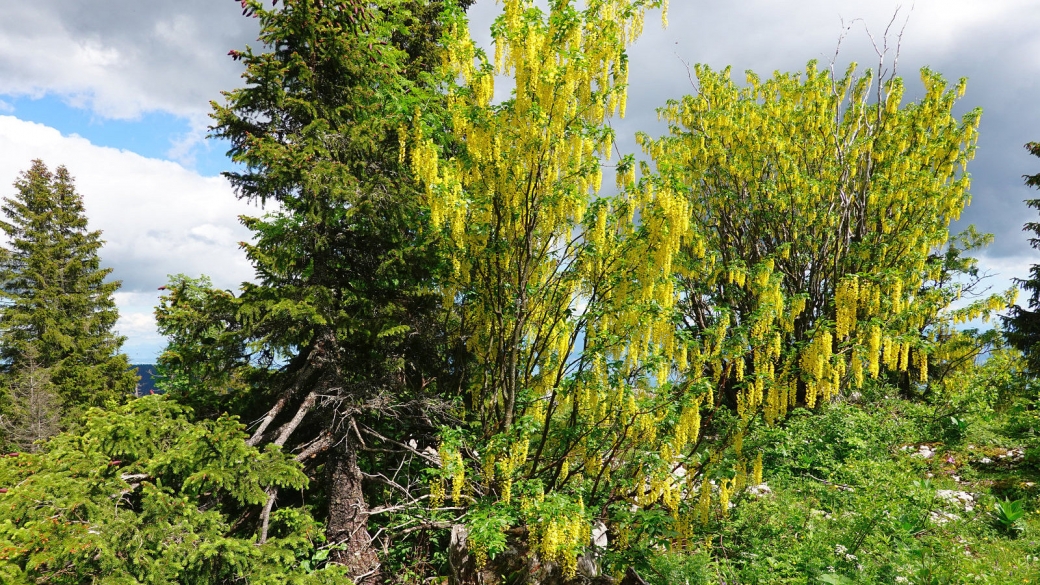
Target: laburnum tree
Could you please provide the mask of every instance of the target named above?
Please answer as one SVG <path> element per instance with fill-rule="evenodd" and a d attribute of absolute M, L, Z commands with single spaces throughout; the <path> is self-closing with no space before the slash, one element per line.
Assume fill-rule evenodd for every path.
<path fill-rule="evenodd" d="M 89 230 L 82 199 L 75 189 L 73 178 L 63 166 L 51 172 L 42 161 L 37 160 L 15 181 L 16 195 L 4 199 L 2 210 L 5 217 L 0 226 L 9 241 L 0 255 L 0 360 L 4 382 L 9 388 L 20 387 L 23 372 L 32 369 L 39 381 L 44 373 L 47 383 L 33 384 L 39 391 L 54 392 L 66 414 L 73 414 L 86 407 L 104 404 L 108 400 L 127 395 L 134 390 L 136 379 L 125 354 L 120 352 L 123 339 L 112 330 L 119 316 L 112 296 L 121 283 L 107 280 L 111 270 L 102 268 L 100 262 L 101 232 Z M 15 391 L 11 396 L 16 400 L 22 393 Z"/>
<path fill-rule="evenodd" d="M 698 93 L 661 109 L 671 134 L 660 139 L 638 137 L 651 159 L 636 182 L 634 158 L 626 157 L 618 164 L 619 197 L 600 196 L 600 156 L 609 156 L 612 135 L 604 119 L 624 107 L 626 68 L 623 47 L 640 31 L 646 2 L 556 3 L 545 13 L 524 1 L 507 2 L 493 30 L 496 58 L 487 64 L 461 27 L 454 30 L 451 76 L 465 82 L 452 92 L 452 129 L 466 142 L 463 156 L 439 154 L 430 131 L 418 119 L 410 153 L 414 170 L 426 185 L 432 221 L 452 240 L 453 286 L 444 290 L 446 302 L 455 302 L 473 359 L 465 374 L 466 414 L 480 432 L 445 433 L 431 496 L 467 506 L 467 538 L 477 566 L 507 549 L 506 527 L 523 536 L 531 551 L 573 573 L 595 522 L 603 521 L 612 542 L 606 562 L 635 562 L 652 547 L 693 542 L 697 526 L 727 515 L 731 497 L 762 477 L 762 459 L 742 447 L 748 427 L 760 421 L 773 425 L 795 406 L 812 407 L 887 371 L 925 379 L 930 355 L 940 352 L 937 326 L 1006 307 L 1014 292 L 984 297 L 961 311 L 948 310 L 959 291 L 949 272 L 972 270 L 948 230 L 968 201 L 967 163 L 974 151 L 979 110 L 957 119 L 950 113 L 965 84 L 950 89 L 938 74 L 923 70 L 924 97 L 903 106 L 901 78 L 878 81 L 851 68 L 840 79 L 809 64 L 804 76 L 779 74 L 765 82 L 750 73 L 746 88 L 732 83 L 727 72 L 697 67 Z M 511 99 L 492 104 L 494 74 L 511 73 L 517 86 Z"/>
<path fill-rule="evenodd" d="M 638 209 L 670 211 L 665 204 L 626 194 L 611 198 L 601 193 L 602 163 L 613 147 L 609 118 L 624 113 L 628 74 L 626 46 L 640 36 L 648 10 L 662 5 L 654 1 L 604 0 L 585 3 L 555 2 L 545 11 L 526 0 L 507 0 L 492 29 L 496 52 L 492 60 L 475 48 L 464 22 L 449 28 L 447 78 L 462 82 L 449 90 L 451 130 L 465 146 L 461 154 L 437 148 L 436 127 L 417 113 L 408 154 L 415 172 L 424 183 L 432 223 L 448 240 L 452 272 L 441 292 L 445 303 L 456 307 L 459 336 L 466 340 L 470 356 L 460 386 L 467 426 L 444 432 L 429 496 L 467 510 L 453 531 L 453 543 L 468 552 L 455 562 L 459 582 L 476 582 L 481 569 L 498 575 L 519 570 L 543 579 L 574 576 L 596 522 L 606 521 L 622 561 L 661 541 L 649 537 L 671 513 L 678 512 L 682 489 L 661 481 L 672 476 L 673 456 L 697 443 L 704 386 L 680 387 L 669 383 L 670 361 L 679 355 L 672 318 L 675 297 L 668 263 L 679 248 L 673 241 L 653 240 Z M 511 96 L 498 104 L 493 101 L 495 75 L 510 75 L 516 84 Z"/>
<path fill-rule="evenodd" d="M 936 399 L 938 394 L 955 392 L 963 386 L 962 377 L 973 375 L 977 361 L 982 354 L 1000 349 L 1003 344 L 999 328 L 980 329 L 967 325 L 971 323 L 987 324 L 999 312 L 1010 308 L 1017 298 L 1018 290 L 1015 286 L 994 295 L 986 284 L 990 275 L 980 270 L 977 259 L 968 255 L 987 246 L 994 240 L 992 234 L 979 233 L 972 225 L 951 237 L 947 244 L 935 251 L 928 260 L 929 275 L 918 294 L 936 306 L 947 307 L 925 320 L 922 330 L 922 345 L 929 347 L 927 370 L 911 376 L 907 373 L 889 372 L 889 378 L 895 376 L 902 383 L 926 378 L 926 383 L 913 384 L 920 393 L 930 395 L 929 399 Z"/>
<path fill-rule="evenodd" d="M 1029 368 L 1033 373 L 1040 372 L 1040 310 L 1040 264 L 1035 264 L 1030 267 L 1030 277 L 1018 281 L 1019 285 L 1029 293 L 1028 309 L 1017 305 L 1011 308 L 1004 320 L 1006 330 L 1005 334 L 1007 341 L 1025 355 Z M 1030 244 L 1033 248 L 1040 249 L 1040 222 L 1027 222 L 1023 229 L 1032 232 L 1035 237 L 1030 238 Z M 1024 176 L 1026 185 L 1040 189 L 1040 173 Z M 1040 142 L 1029 142 L 1025 146 L 1033 156 L 1040 157 Z M 1033 209 L 1040 210 L 1040 199 L 1030 199 L 1025 201 L 1026 205 Z"/>
<path fill-rule="evenodd" d="M 949 225 L 968 203 L 969 178 L 964 168 L 973 155 L 980 110 L 972 110 L 959 120 L 951 114 L 956 98 L 964 93 L 964 80 L 952 89 L 931 70 L 921 70 L 924 97 L 904 106 L 902 78 L 875 81 L 871 72 L 857 76 L 853 64 L 840 79 L 810 63 L 803 75 L 778 74 L 764 81 L 749 72 L 745 88 L 733 83 L 728 72 L 696 67 L 699 94 L 669 103 L 660 113 L 670 124 L 669 136 L 654 140 L 644 135 L 639 138 L 658 171 L 643 187 L 680 194 L 697 234 L 684 245 L 679 275 L 683 308 L 681 329 L 699 355 L 693 375 L 705 375 L 720 384 L 719 397 L 735 407 L 745 421 L 761 410 L 770 423 L 797 404 L 813 405 L 883 373 L 913 371 L 915 379 L 926 380 L 929 356 L 938 350 L 927 332 L 942 319 L 963 320 L 1004 307 L 1013 299 L 1013 291 L 980 299 L 958 313 L 945 311 L 959 292 L 948 276 L 954 265 L 942 250 L 950 243 Z"/>

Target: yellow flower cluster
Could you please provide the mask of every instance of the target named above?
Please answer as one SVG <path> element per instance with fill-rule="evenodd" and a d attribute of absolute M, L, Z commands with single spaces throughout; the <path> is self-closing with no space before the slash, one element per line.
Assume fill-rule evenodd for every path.
<path fill-rule="evenodd" d="M 512 494 L 513 476 L 515 472 L 523 467 L 526 462 L 529 445 L 529 441 L 522 439 L 513 444 L 508 455 L 505 456 L 498 460 L 498 476 L 501 480 L 501 499 L 506 503 L 511 502 Z"/>
<path fill-rule="evenodd" d="M 989 321 L 996 312 L 1004 310 L 1016 303 L 1018 294 L 1017 286 L 1001 294 L 994 294 L 963 307 L 949 312 L 949 317 L 953 325 L 957 325 L 976 320 Z"/>
<path fill-rule="evenodd" d="M 770 387 L 765 405 L 763 411 L 763 417 L 767 425 L 771 426 L 786 416 L 789 404 L 793 406 L 797 397 L 797 382 L 793 379 L 783 375 L 779 380 L 774 381 Z"/>
<path fill-rule="evenodd" d="M 569 578 L 575 575 L 577 567 L 577 555 L 591 539 L 591 527 L 585 517 L 583 503 L 579 501 L 580 512 L 571 514 L 540 515 L 537 521 L 528 524 L 529 533 L 528 542 L 531 548 L 545 562 L 559 563 L 565 576 Z"/>
<path fill-rule="evenodd" d="M 441 467 L 445 474 L 451 478 L 451 493 L 453 502 L 458 503 L 461 501 L 461 497 L 465 484 L 465 467 L 460 450 L 453 449 L 442 443 L 438 449 L 438 453 Z M 442 483 L 440 490 L 442 490 L 441 497 L 443 500 L 443 491 L 444 487 Z"/>
<path fill-rule="evenodd" d="M 718 490 L 719 488 L 719 504 L 722 517 L 728 517 L 733 485 L 731 480 L 724 478 L 719 481 Z"/>
<path fill-rule="evenodd" d="M 732 482 L 732 487 L 733 493 L 738 493 L 748 486 L 747 465 L 743 458 L 738 458 L 737 462 L 736 462 L 734 471 L 735 473 Z"/>
<path fill-rule="evenodd" d="M 840 386 L 840 380 L 844 373 L 844 361 L 840 358 L 832 361 L 833 339 L 831 333 L 825 330 L 813 337 L 811 341 L 803 350 L 800 357 L 800 367 L 805 376 L 806 391 L 805 395 L 806 403 L 809 408 L 814 408 L 819 395 L 826 401 L 836 394 Z"/>
<path fill-rule="evenodd" d="M 928 380 L 928 354 L 920 350 L 915 352 L 916 360 L 916 365 L 918 369 L 920 381 L 925 382 Z"/>
<path fill-rule="evenodd" d="M 495 472 L 496 460 L 494 454 L 488 450 L 482 458 L 482 466 L 481 471 L 483 483 L 485 486 L 489 487 L 495 482 Z"/>
<path fill-rule="evenodd" d="M 752 484 L 757 486 L 763 484 L 763 461 L 762 454 L 758 453 L 753 465 L 752 480 Z"/>
<path fill-rule="evenodd" d="M 872 378 L 876 378 L 880 370 L 879 357 L 881 349 L 882 339 L 882 335 L 880 326 L 875 324 L 870 327 L 867 348 L 868 360 L 868 370 Z"/>
<path fill-rule="evenodd" d="M 671 474 L 672 458 L 669 454 L 662 468 L 649 479 L 644 474 L 641 468 L 638 472 L 635 481 L 636 485 L 635 504 L 642 507 L 647 507 L 659 501 L 663 503 L 673 514 L 677 512 L 681 498 L 682 488 Z M 662 450 L 668 450 L 667 444 Z"/>
<path fill-rule="evenodd" d="M 675 452 L 681 453 L 689 443 L 696 444 L 699 438 L 701 422 L 701 416 L 700 412 L 701 404 L 701 398 L 699 395 L 692 403 L 683 409 L 678 422 L 674 431 L 674 436 L 673 440 Z"/>
<path fill-rule="evenodd" d="M 429 486 L 431 506 L 435 508 L 439 507 L 444 503 L 445 495 L 445 488 L 443 478 L 432 478 Z"/>
<path fill-rule="evenodd" d="M 706 525 L 710 518 L 712 487 L 708 479 L 703 479 L 700 485 L 698 502 L 696 508 L 699 520 L 702 525 Z"/>
<path fill-rule="evenodd" d="M 836 318 L 835 333 L 838 340 L 845 340 L 856 328 L 857 313 L 859 302 L 858 278 L 854 275 L 843 280 L 836 288 L 835 295 Z"/>

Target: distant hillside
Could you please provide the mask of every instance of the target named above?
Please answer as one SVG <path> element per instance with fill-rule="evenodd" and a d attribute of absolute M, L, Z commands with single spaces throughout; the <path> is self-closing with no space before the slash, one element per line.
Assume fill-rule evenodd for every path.
<path fill-rule="evenodd" d="M 136 396 L 142 396 L 150 394 L 159 393 L 155 386 L 155 381 L 156 369 L 154 364 L 134 364 L 133 367 L 140 378 L 135 392 Z"/>

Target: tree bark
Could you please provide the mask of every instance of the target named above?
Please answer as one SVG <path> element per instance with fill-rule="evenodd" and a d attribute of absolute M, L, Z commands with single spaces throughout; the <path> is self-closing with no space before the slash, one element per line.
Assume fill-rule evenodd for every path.
<path fill-rule="evenodd" d="M 331 561 L 346 566 L 357 583 L 381 583 L 378 557 L 367 527 L 369 509 L 365 501 L 362 485 L 363 477 L 357 463 L 356 445 L 347 433 L 332 451 L 328 460 L 327 486 L 329 501 L 329 518 L 327 528 L 327 536 L 330 543 L 342 545 L 333 550 Z"/>

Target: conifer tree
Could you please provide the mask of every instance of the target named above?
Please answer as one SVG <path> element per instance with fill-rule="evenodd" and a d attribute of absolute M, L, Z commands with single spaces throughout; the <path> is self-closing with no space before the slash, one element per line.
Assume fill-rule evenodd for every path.
<path fill-rule="evenodd" d="M 424 115 L 437 116 L 439 98 L 426 80 L 440 36 L 443 3 L 288 0 L 273 7 L 251 0 L 243 3 L 245 13 L 260 19 L 262 48 L 231 52 L 245 64 L 245 87 L 226 93 L 224 104 L 214 104 L 214 134 L 231 142 L 230 154 L 242 170 L 225 174 L 242 199 L 278 203 L 278 211 L 243 221 L 256 237 L 245 249 L 256 270 L 256 283 L 246 284 L 238 296 L 206 286 L 205 281 L 175 278 L 156 313 L 160 328 L 172 341 L 160 360 L 168 388 L 205 412 L 239 405 L 244 420 L 256 420 L 249 445 L 273 444 L 295 453 L 317 480 L 320 508 L 327 512 L 327 538 L 337 544 L 329 559 L 347 565 L 351 574 L 377 580 L 380 566 L 367 526 L 372 493 L 383 493 L 379 473 L 388 467 L 400 467 L 400 460 L 379 437 L 396 440 L 395 450 L 414 456 L 399 446 L 435 433 L 439 413 L 447 412 L 433 393 L 443 380 L 432 381 L 430 362 L 440 355 L 434 317 L 441 300 L 428 289 L 438 265 L 436 239 L 425 229 L 418 188 L 399 154 L 399 131 L 421 107 Z M 266 539 L 268 517 L 279 510 L 277 488 L 272 488 L 262 513 L 255 517 L 261 543 Z"/>
<path fill-rule="evenodd" d="M 36 159 L 14 184 L 17 192 L 13 198 L 5 198 L 2 208 L 5 217 L 0 226 L 9 241 L 0 258 L 0 362 L 6 385 L 10 385 L 31 362 L 33 368 L 47 370 L 52 387 L 67 414 L 131 392 L 136 382 L 126 356 L 119 351 L 124 339 L 113 331 L 118 315 L 112 296 L 121 283 L 106 280 L 111 271 L 100 266 L 101 231 L 89 231 L 81 196 L 75 191 L 73 179 L 63 166 L 50 172 L 42 161 Z"/>
<path fill-rule="evenodd" d="M 40 448 L 42 442 L 56 435 L 60 430 L 60 401 L 50 381 L 50 373 L 48 369 L 39 367 L 31 349 L 23 358 L 22 366 L 12 379 L 7 380 L 7 387 L 9 403 L 5 413 L 0 418 L 0 428 L 6 435 L 7 442 L 20 451 L 35 452 Z"/>
<path fill-rule="evenodd" d="M 1030 277 L 1016 282 L 1029 293 L 1028 310 L 1016 304 L 1004 320 L 1007 341 L 1026 355 L 1029 368 L 1033 373 L 1040 372 L 1040 264 L 1033 264 L 1030 269 Z M 1032 232 L 1036 237 L 1030 238 L 1030 245 L 1036 249 L 1040 249 L 1040 222 L 1027 222 L 1022 229 Z M 1040 173 L 1024 176 L 1026 185 L 1040 189 Z M 1032 155 L 1040 157 L 1040 142 L 1031 142 L 1025 145 Z M 1025 200 L 1026 205 L 1034 209 L 1040 210 L 1040 198 Z"/>

